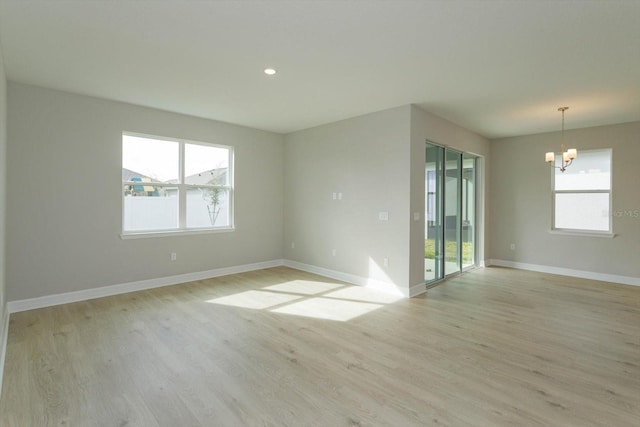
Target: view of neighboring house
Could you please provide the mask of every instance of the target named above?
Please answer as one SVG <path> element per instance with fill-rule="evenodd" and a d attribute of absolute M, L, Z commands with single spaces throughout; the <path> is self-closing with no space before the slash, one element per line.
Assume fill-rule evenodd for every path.
<path fill-rule="evenodd" d="M 141 231 L 153 229 L 163 229 L 170 230 L 179 225 L 178 214 L 178 179 L 173 179 L 162 183 L 146 175 L 122 167 L 122 174 L 124 197 L 123 231 Z M 195 228 L 209 226 L 229 226 L 229 211 L 227 190 L 216 187 L 212 187 L 228 182 L 228 168 L 218 168 L 186 176 L 185 183 L 190 187 L 186 192 L 186 223 Z"/>

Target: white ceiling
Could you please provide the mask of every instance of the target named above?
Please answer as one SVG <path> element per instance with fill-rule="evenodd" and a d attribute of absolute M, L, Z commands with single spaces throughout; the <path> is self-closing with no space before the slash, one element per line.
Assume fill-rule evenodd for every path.
<path fill-rule="evenodd" d="M 489 138 L 559 130 L 561 117 L 556 108 L 567 105 L 566 128 L 575 128 L 640 120 L 640 0 L 490 1 L 302 1 L 58 1 L 0 0 L 0 37 L 7 75 L 10 80 L 127 102 L 284 133 L 401 105 L 412 103 Z M 268 66 L 278 69 L 277 75 L 269 78 L 261 71 Z"/>

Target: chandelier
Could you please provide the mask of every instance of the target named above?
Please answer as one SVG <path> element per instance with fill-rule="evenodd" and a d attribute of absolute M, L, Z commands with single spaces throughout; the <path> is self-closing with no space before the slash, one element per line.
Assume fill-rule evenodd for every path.
<path fill-rule="evenodd" d="M 545 155 L 545 161 L 555 168 L 560 169 L 561 173 L 565 171 L 567 167 L 571 165 L 573 160 L 577 157 L 577 149 L 574 148 L 566 149 L 564 144 L 565 140 L 564 131 L 564 112 L 570 107 L 561 107 L 557 110 L 562 112 L 562 132 L 561 155 L 561 161 L 560 166 L 556 166 L 556 153 L 552 152 L 547 152 Z"/>

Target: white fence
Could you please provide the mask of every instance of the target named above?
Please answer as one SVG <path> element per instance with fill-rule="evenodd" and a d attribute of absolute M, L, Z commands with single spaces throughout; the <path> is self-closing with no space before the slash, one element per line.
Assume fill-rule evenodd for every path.
<path fill-rule="evenodd" d="M 178 225 L 178 198 L 176 194 L 160 197 L 124 196 L 124 231 L 165 230 L 176 229 Z M 200 191 L 188 191 L 186 197 L 186 223 L 188 228 L 196 228 L 211 227 L 211 219 L 208 208 L 209 204 L 204 200 Z M 217 207 L 218 211 L 214 226 L 229 226 L 229 219 L 228 198 L 224 191 Z"/>

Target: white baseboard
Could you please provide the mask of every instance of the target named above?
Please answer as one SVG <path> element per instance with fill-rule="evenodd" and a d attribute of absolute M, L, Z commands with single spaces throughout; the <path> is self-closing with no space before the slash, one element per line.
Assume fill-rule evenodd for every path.
<path fill-rule="evenodd" d="M 9 321 L 9 311 L 7 307 L 5 307 L 0 326 L 0 400 L 2 396 L 2 389 L 4 368 L 8 337 Z"/>
<path fill-rule="evenodd" d="M 324 268 L 289 260 L 284 260 L 284 265 L 288 267 L 300 270 L 341 281 L 355 285 L 383 291 L 407 298 L 411 297 L 409 288 L 402 288 L 392 283 L 377 280 Z"/>
<path fill-rule="evenodd" d="M 273 260 L 270 261 L 227 267 L 204 271 L 138 281 L 84 290 L 8 302 L 8 313 L 12 313 L 57 305 L 81 301 L 131 292 L 142 290 L 155 288 L 234 274 L 280 266 L 284 265 L 284 260 Z"/>
<path fill-rule="evenodd" d="M 616 283 L 636 286 L 640 286 L 640 278 L 625 276 L 608 274 L 565 268 L 548 266 L 495 259 L 490 259 L 490 265 L 500 266 L 546 273 L 568 276 Z"/>
<path fill-rule="evenodd" d="M 417 284 L 410 287 L 409 292 L 409 299 L 427 292 L 427 288 L 426 284 L 423 282 L 418 284 Z"/>
<path fill-rule="evenodd" d="M 353 284 L 379 290 L 408 298 L 418 295 L 426 291 L 425 285 L 421 283 L 408 288 L 403 288 L 389 282 L 385 282 L 293 261 L 280 259 L 269 261 L 204 271 L 138 281 L 96 288 L 13 301 L 9 301 L 7 307 L 7 327 L 8 325 L 8 314 L 29 310 L 82 301 L 109 296 L 189 282 L 257 270 L 281 266 L 285 266 Z"/>

